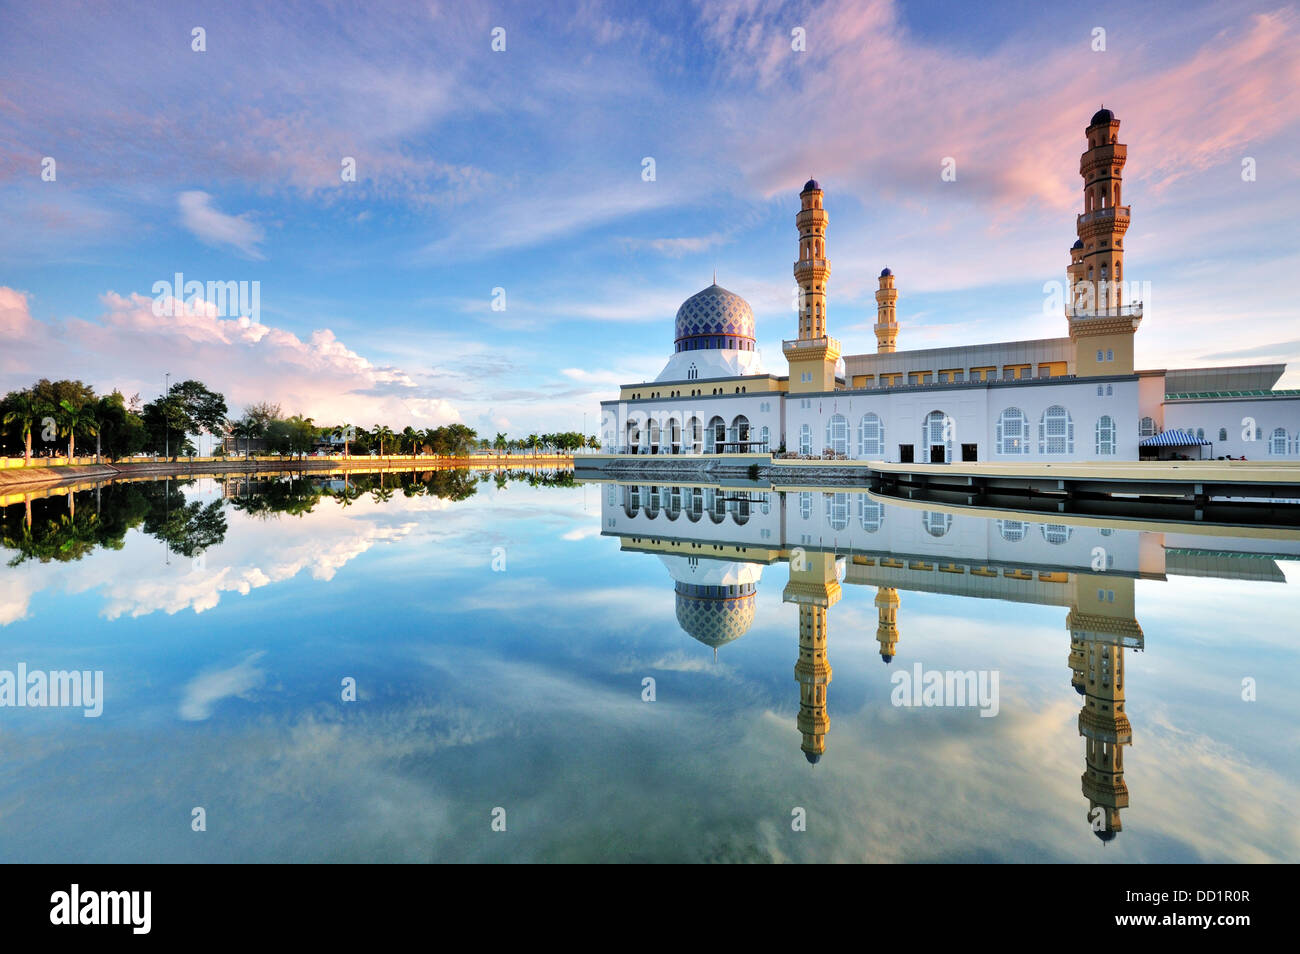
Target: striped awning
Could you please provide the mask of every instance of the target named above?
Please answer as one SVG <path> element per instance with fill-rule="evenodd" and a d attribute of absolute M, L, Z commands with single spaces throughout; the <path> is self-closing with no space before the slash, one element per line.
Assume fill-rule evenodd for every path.
<path fill-rule="evenodd" d="M 1175 429 L 1165 431 L 1160 434 L 1145 438 L 1140 441 L 1140 447 L 1182 446 L 1201 445 L 1211 445 L 1210 441 L 1185 431 Z"/>

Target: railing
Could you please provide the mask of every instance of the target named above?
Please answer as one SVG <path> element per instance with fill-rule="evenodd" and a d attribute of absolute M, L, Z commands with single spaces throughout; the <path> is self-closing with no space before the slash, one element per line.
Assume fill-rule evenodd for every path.
<path fill-rule="evenodd" d="M 810 259 L 801 259 L 794 262 L 795 269 L 802 268 L 820 267 L 824 268 L 829 267 L 829 263 L 827 259 L 821 258 L 814 258 Z"/>
<path fill-rule="evenodd" d="M 1106 218 L 1113 218 L 1118 217 L 1126 219 L 1130 218 L 1130 206 L 1109 206 L 1100 209 L 1096 209 L 1091 212 L 1084 213 L 1077 215 L 1077 225 L 1082 226 Z"/>
<path fill-rule="evenodd" d="M 1136 302 L 1125 305 L 1105 306 L 1088 309 L 1066 309 L 1067 318 L 1125 317 L 1143 317 L 1143 302 Z"/>
<path fill-rule="evenodd" d="M 836 350 L 840 350 L 840 341 L 832 337 L 824 336 L 820 338 L 783 340 L 783 351 L 791 350 L 821 348 L 832 347 Z"/>

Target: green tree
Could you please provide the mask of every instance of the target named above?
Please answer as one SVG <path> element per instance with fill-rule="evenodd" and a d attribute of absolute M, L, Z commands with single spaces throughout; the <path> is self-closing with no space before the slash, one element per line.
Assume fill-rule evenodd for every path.
<path fill-rule="evenodd" d="M 61 413 L 56 413 L 60 435 L 68 436 L 68 459 L 70 464 L 75 455 L 75 439 L 78 432 L 96 436 L 99 429 L 94 414 L 94 404 L 78 405 L 65 399 L 59 405 Z"/>
<path fill-rule="evenodd" d="M 5 397 L 5 412 L 2 420 L 6 427 L 16 423 L 25 443 L 24 460 L 28 466 L 31 460 L 32 434 L 33 430 L 40 425 L 41 419 L 50 413 L 50 407 L 40 399 L 32 388 L 18 392 L 13 392 Z"/>

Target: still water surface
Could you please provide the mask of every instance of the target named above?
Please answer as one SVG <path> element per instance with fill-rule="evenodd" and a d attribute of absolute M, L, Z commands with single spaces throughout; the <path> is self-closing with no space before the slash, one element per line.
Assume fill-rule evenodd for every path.
<path fill-rule="evenodd" d="M 74 708 L 0 708 L 0 861 L 1300 861 L 1300 717 L 1296 535 L 1212 536 L 1172 527 L 1140 533 L 1124 523 L 1049 525 L 881 503 L 861 495 L 576 484 L 569 475 L 444 474 L 132 483 L 34 501 L 0 513 L 0 671 L 103 670 L 103 715 L 90 719 Z M 985 689 L 968 699 L 920 694 L 930 673 Z M 206 831 L 191 830 L 195 807 L 204 809 Z M 355 679 L 357 701 L 343 701 L 345 679 Z"/>

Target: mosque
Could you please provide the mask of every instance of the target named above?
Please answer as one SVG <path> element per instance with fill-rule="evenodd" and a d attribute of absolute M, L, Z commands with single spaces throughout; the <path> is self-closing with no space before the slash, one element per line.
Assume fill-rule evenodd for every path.
<path fill-rule="evenodd" d="M 812 178 L 800 193 L 798 258 L 793 268 L 799 292 L 797 336 L 782 343 L 788 374 L 767 372 L 756 344 L 754 312 L 740 295 L 714 284 L 685 300 L 676 315 L 672 355 L 655 381 L 621 385 L 619 397 L 601 404 L 603 448 L 616 455 L 774 454 L 779 456 L 911 463 L 1126 460 L 1148 457 L 1300 459 L 1300 390 L 1275 390 L 1286 365 L 1134 370 L 1134 337 L 1143 320 L 1143 302 L 1133 300 L 1124 271 L 1124 239 L 1131 215 L 1120 194 L 1127 147 L 1118 141 L 1119 119 L 1105 107 L 1091 117 L 1080 162 L 1084 200 L 1069 255 L 1063 301 L 1066 337 L 900 351 L 896 277 L 888 267 L 879 274 L 875 353 L 844 354 L 840 341 L 828 334 L 827 287 L 831 275 L 823 188 Z"/>

